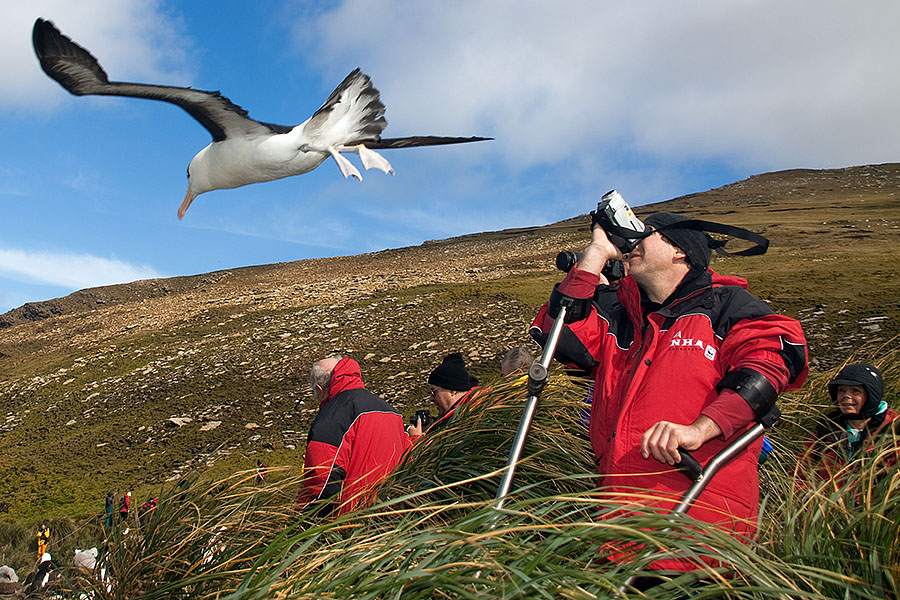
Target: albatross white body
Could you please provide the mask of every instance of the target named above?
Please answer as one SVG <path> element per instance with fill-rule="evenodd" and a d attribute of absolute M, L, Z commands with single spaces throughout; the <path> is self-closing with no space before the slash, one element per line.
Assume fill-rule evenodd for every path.
<path fill-rule="evenodd" d="M 235 138 L 211 143 L 196 154 L 189 164 L 189 195 L 183 209 L 199 194 L 218 189 L 231 189 L 254 183 L 268 181 L 309 172 L 319 166 L 329 155 L 328 151 L 300 150 L 304 143 L 296 140 L 302 136 L 293 133 Z"/>

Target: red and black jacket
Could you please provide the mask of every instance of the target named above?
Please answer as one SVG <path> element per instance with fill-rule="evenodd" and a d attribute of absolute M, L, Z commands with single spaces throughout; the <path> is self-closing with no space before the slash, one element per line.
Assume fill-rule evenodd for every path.
<path fill-rule="evenodd" d="M 869 419 L 858 440 L 852 442 L 848 441 L 847 416 L 839 410 L 834 410 L 817 423 L 814 436 L 806 441 L 806 450 L 802 458 L 808 468 L 814 469 L 820 479 L 825 480 L 831 479 L 835 489 L 848 484 L 850 473 L 844 468 L 855 460 L 862 457 L 877 458 L 883 465 L 884 471 L 893 471 L 900 462 L 900 416 L 890 408 Z M 893 445 L 892 452 L 889 445 Z"/>
<path fill-rule="evenodd" d="M 305 478 L 299 501 L 304 503 L 326 498 L 335 498 L 338 515 L 349 512 L 367 500 L 374 487 L 399 463 L 411 443 L 405 431 L 402 415 L 379 397 L 364 389 L 359 366 L 353 359 L 343 358 L 334 368 L 327 398 L 322 404 L 309 432 L 304 464 Z"/>
<path fill-rule="evenodd" d="M 575 300 L 557 346 L 556 359 L 591 372 L 595 380 L 590 422 L 590 438 L 596 457 L 600 478 L 598 484 L 610 495 L 620 494 L 624 501 L 670 509 L 691 483 L 680 473 L 640 454 L 641 435 L 658 420 L 690 425 L 702 414 L 712 419 L 724 433 L 692 452 L 703 465 L 749 426 L 755 413 L 744 399 L 729 388 L 718 392 L 717 385 L 730 370 L 751 369 L 765 377 L 778 392 L 800 387 L 807 375 L 806 343 L 799 322 L 777 314 L 747 291 L 745 279 L 721 276 L 709 270 L 689 273 L 672 296 L 661 304 L 650 303 L 630 276 L 623 278 L 617 288 L 599 284 L 597 275 L 573 268 L 556 291 Z M 744 537 L 753 534 L 758 510 L 757 461 L 761 439 L 719 471 L 689 513 L 696 518 L 720 525 Z M 553 323 L 546 304 L 534 320 L 532 334 L 542 344 Z M 652 490 L 651 496 L 635 496 L 635 489 Z"/>

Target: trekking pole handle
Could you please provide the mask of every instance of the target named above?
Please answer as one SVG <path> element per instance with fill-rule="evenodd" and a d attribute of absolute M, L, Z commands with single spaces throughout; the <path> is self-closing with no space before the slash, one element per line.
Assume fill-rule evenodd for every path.
<path fill-rule="evenodd" d="M 702 466 L 688 451 L 680 447 L 677 449 L 682 459 L 674 466 L 693 482 L 698 482 L 704 475 Z M 769 430 L 780 417 L 781 413 L 777 406 L 773 405 L 771 409 L 764 415 L 757 420 L 758 425 L 762 426 L 763 430 Z"/>
<path fill-rule="evenodd" d="M 698 481 L 703 474 L 703 468 L 697 460 L 688 451 L 680 447 L 679 446 L 678 451 L 681 457 L 680 461 L 675 466 L 675 468 L 683 473 L 689 479 L 694 482 Z"/>

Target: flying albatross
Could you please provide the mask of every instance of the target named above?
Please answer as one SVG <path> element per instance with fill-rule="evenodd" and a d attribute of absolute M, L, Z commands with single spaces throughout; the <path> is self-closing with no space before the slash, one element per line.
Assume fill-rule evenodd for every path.
<path fill-rule="evenodd" d="M 385 108 L 369 77 L 357 69 L 350 73 L 325 102 L 307 121 L 295 126 L 286 126 L 252 120 L 246 111 L 219 93 L 181 87 L 110 81 L 95 57 L 63 34 L 49 21 L 38 17 L 33 28 L 33 45 L 41 66 L 45 73 L 73 95 L 100 95 L 135 97 L 169 102 L 181 107 L 209 131 L 214 140 L 192 159 L 188 167 L 188 190 L 177 214 L 180 220 L 198 194 L 218 189 L 226 189 L 308 173 L 331 155 L 346 179 L 351 176 L 362 181 L 360 173 L 342 152 L 358 153 L 365 169 L 376 168 L 390 174 L 394 172 L 389 162 L 374 150 L 450 144 L 488 140 L 492 138 L 422 136 L 382 139 L 380 134 L 388 124 L 384 117 Z"/>

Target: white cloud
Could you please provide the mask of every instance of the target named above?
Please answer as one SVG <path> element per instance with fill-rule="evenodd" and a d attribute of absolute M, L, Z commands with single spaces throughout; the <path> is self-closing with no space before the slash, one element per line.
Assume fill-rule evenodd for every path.
<path fill-rule="evenodd" d="M 458 2 L 347 0 L 336 9 L 317 16 L 317 28 L 304 27 L 307 48 L 323 68 L 339 70 L 359 63 L 382 91 L 390 124 L 386 134 L 491 134 L 509 164 L 521 167 L 558 162 L 587 154 L 600 164 L 614 162 L 624 155 L 688 162 L 712 158 L 750 169 L 835 166 L 897 160 L 900 155 L 900 111 L 895 110 L 900 91 L 900 36 L 896 35 L 900 4 L 893 0 L 874 0 L 861 6 L 839 0 L 764 2 L 707 0 L 624 2 L 577 0 L 558 3 L 535 0 L 470 0 Z"/>
<path fill-rule="evenodd" d="M 36 252 L 18 249 L 0 248 L 0 274 L 10 279 L 22 282 L 45 284 L 77 289 L 129 282 L 142 279 L 156 278 L 162 276 L 149 266 L 131 264 L 115 259 L 109 259 L 87 254 Z"/>
<path fill-rule="evenodd" d="M 95 55 L 112 79 L 175 83 L 187 83 L 185 60 L 190 47 L 184 36 L 179 34 L 180 25 L 161 12 L 158 2 L 143 0 L 30 0 L 26 2 L 7 1 L 0 3 L 0 77 L 3 81 L 3 92 L 0 96 L 0 109 L 47 109 L 58 105 L 68 94 L 42 72 L 32 47 L 31 32 L 33 23 L 38 16 L 53 21 L 62 32 Z"/>

